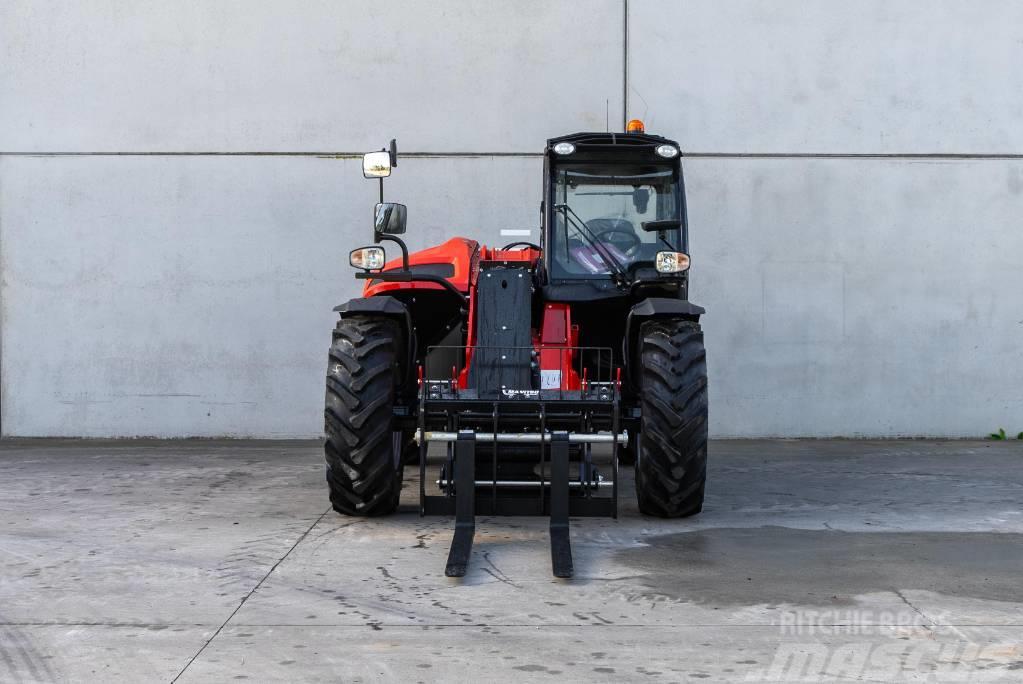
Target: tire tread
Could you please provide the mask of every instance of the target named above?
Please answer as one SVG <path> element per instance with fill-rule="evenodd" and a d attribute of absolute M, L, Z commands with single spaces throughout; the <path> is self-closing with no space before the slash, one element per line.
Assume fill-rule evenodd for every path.
<path fill-rule="evenodd" d="M 697 322 L 685 320 L 653 320 L 643 323 L 640 332 L 640 347 L 637 362 L 641 364 L 642 402 L 641 437 L 636 468 L 636 485 L 639 507 L 642 513 L 662 517 L 685 517 L 702 511 L 706 476 L 708 423 L 706 356 L 702 330 Z"/>
<path fill-rule="evenodd" d="M 355 316 L 340 320 L 334 330 L 327 371 L 324 419 L 326 475 L 332 507 L 344 515 L 367 516 L 385 515 L 396 511 L 401 489 L 401 460 L 394 457 L 392 424 L 399 351 L 404 346 L 398 324 L 390 319 L 367 316 Z"/>

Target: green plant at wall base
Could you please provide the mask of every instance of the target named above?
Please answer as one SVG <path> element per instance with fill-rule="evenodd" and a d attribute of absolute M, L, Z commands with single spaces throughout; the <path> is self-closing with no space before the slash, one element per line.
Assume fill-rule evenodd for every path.
<path fill-rule="evenodd" d="M 989 433 L 989 439 L 999 441 L 1010 440 L 1004 428 L 999 428 L 997 432 Z M 1016 435 L 1016 440 L 1023 440 L 1023 430 Z"/>

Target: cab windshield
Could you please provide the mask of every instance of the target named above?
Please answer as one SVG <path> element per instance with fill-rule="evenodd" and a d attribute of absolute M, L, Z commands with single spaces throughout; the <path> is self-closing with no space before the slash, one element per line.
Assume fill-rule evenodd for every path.
<path fill-rule="evenodd" d="M 678 185 L 674 170 L 666 167 L 648 166 L 625 167 L 580 164 L 562 166 L 555 169 L 552 244 L 552 276 L 556 278 L 590 278 L 615 274 L 618 269 L 628 272 L 633 265 L 642 262 L 652 263 L 658 251 L 679 249 L 680 231 L 675 229 L 659 232 L 642 230 L 643 222 L 681 219 Z"/>

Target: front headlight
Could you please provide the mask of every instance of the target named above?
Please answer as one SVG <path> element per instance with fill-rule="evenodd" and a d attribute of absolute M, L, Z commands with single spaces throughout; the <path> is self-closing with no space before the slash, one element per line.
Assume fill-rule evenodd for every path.
<path fill-rule="evenodd" d="M 385 252 L 383 248 L 378 246 L 360 247 L 350 253 L 350 263 L 353 267 L 365 270 L 375 270 L 383 268 L 385 261 Z"/>
<path fill-rule="evenodd" d="M 655 151 L 660 156 L 667 158 L 672 158 L 676 157 L 679 153 L 679 149 L 672 145 L 665 144 L 657 147 Z"/>
<path fill-rule="evenodd" d="M 659 273 L 679 273 L 684 272 L 690 268 L 690 259 L 688 255 L 684 253 L 678 252 L 660 251 L 656 255 L 655 263 L 656 269 Z"/>

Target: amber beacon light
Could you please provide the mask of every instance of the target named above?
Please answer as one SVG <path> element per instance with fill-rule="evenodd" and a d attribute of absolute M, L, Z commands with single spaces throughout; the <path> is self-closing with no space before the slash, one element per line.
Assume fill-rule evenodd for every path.
<path fill-rule="evenodd" d="M 633 119 L 627 122 L 626 129 L 626 133 L 644 133 L 645 129 L 644 124 L 641 120 L 637 119 Z"/>

